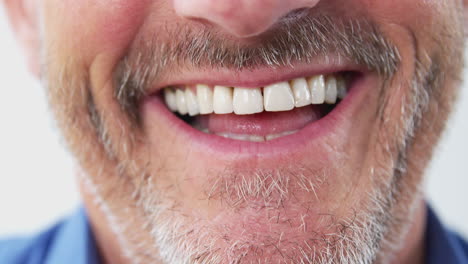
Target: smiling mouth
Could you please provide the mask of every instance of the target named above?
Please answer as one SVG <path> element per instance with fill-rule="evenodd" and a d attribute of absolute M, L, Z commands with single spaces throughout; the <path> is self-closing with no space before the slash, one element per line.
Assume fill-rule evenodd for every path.
<path fill-rule="evenodd" d="M 323 118 L 335 109 L 347 95 L 352 84 L 359 76 L 358 72 L 345 71 L 329 74 L 322 74 L 283 81 L 260 87 L 233 87 L 218 85 L 206 85 L 202 84 L 169 86 L 163 89 L 162 93 L 167 108 L 183 121 L 198 130 L 207 134 L 214 135 L 234 140 L 257 142 L 266 142 L 295 134 L 309 124 Z"/>

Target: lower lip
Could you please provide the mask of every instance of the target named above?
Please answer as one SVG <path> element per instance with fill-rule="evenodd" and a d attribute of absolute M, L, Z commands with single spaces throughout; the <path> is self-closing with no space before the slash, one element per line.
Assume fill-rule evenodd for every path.
<path fill-rule="evenodd" d="M 185 142 L 189 142 L 194 149 L 199 149 L 206 153 L 211 153 L 214 155 L 220 155 L 224 157 L 234 156 L 238 158 L 244 157 L 248 158 L 253 156 L 265 158 L 269 158 L 278 155 L 285 156 L 296 152 L 302 147 L 306 146 L 312 142 L 321 142 L 328 134 L 329 136 L 341 128 L 338 127 L 346 122 L 352 122 L 353 114 L 363 102 L 366 94 L 375 84 L 374 78 L 368 76 L 362 76 L 354 82 L 347 95 L 332 111 L 322 118 L 316 121 L 310 123 L 296 133 L 265 142 L 256 142 L 236 140 L 222 137 L 216 135 L 204 133 L 190 126 L 171 112 L 167 108 L 161 97 L 157 96 L 148 97 L 143 103 L 145 107 L 150 111 L 149 114 L 159 115 L 163 120 Z"/>

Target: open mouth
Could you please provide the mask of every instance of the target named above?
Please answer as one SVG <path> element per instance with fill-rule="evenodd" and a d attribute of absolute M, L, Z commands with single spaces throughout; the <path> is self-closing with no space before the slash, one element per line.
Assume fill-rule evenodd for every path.
<path fill-rule="evenodd" d="M 164 88 L 162 94 L 167 107 L 181 119 L 192 127 L 207 134 L 214 135 L 235 140 L 255 142 L 266 142 L 294 134 L 311 123 L 322 119 L 334 110 L 348 94 L 353 83 L 361 74 L 357 72 L 345 71 L 329 74 L 322 74 L 306 77 L 297 78 L 267 85 L 263 87 L 231 87 L 219 85 L 206 85 L 202 84 L 190 85 L 177 85 Z"/>

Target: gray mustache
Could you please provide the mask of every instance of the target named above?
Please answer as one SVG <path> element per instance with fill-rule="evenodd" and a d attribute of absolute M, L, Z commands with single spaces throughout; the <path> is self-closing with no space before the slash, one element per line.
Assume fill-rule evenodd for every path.
<path fill-rule="evenodd" d="M 187 27 L 172 29 L 163 32 L 166 38 L 174 41 L 161 41 L 157 34 L 147 39 L 141 39 L 136 41 L 128 53 L 120 62 L 114 73 L 115 86 L 115 96 L 126 113 L 133 119 L 137 118 L 136 113 L 137 102 L 144 96 L 150 85 L 154 84 L 166 69 L 176 70 L 187 66 L 211 68 L 223 68 L 235 70 L 253 69 L 263 67 L 276 67 L 291 66 L 295 63 L 309 63 L 319 56 L 326 56 L 332 54 L 336 54 L 350 61 L 355 64 L 364 66 L 369 70 L 377 73 L 387 79 L 395 73 L 400 63 L 400 56 L 396 47 L 392 45 L 378 29 L 377 25 L 369 20 L 341 20 L 335 16 L 327 15 L 302 16 L 297 19 L 288 19 L 279 24 L 257 41 L 249 45 L 242 45 L 221 37 L 208 29 L 197 30 Z"/>

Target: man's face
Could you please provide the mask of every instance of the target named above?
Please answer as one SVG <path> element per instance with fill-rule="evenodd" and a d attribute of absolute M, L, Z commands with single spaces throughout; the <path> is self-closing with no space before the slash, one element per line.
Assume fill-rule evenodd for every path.
<path fill-rule="evenodd" d="M 105 219 L 90 214 L 94 225 L 111 230 L 123 255 L 138 263 L 356 263 L 389 260 L 401 246 L 421 204 L 420 189 L 421 176 L 451 108 L 460 71 L 463 45 L 461 0 L 398 0 L 392 1 L 345 0 L 299 1 L 201 1 L 50 0 L 41 2 L 43 76 L 57 120 L 84 176 L 80 178 L 90 211 L 98 207 Z M 97 231 L 99 241 L 107 231 Z"/>

